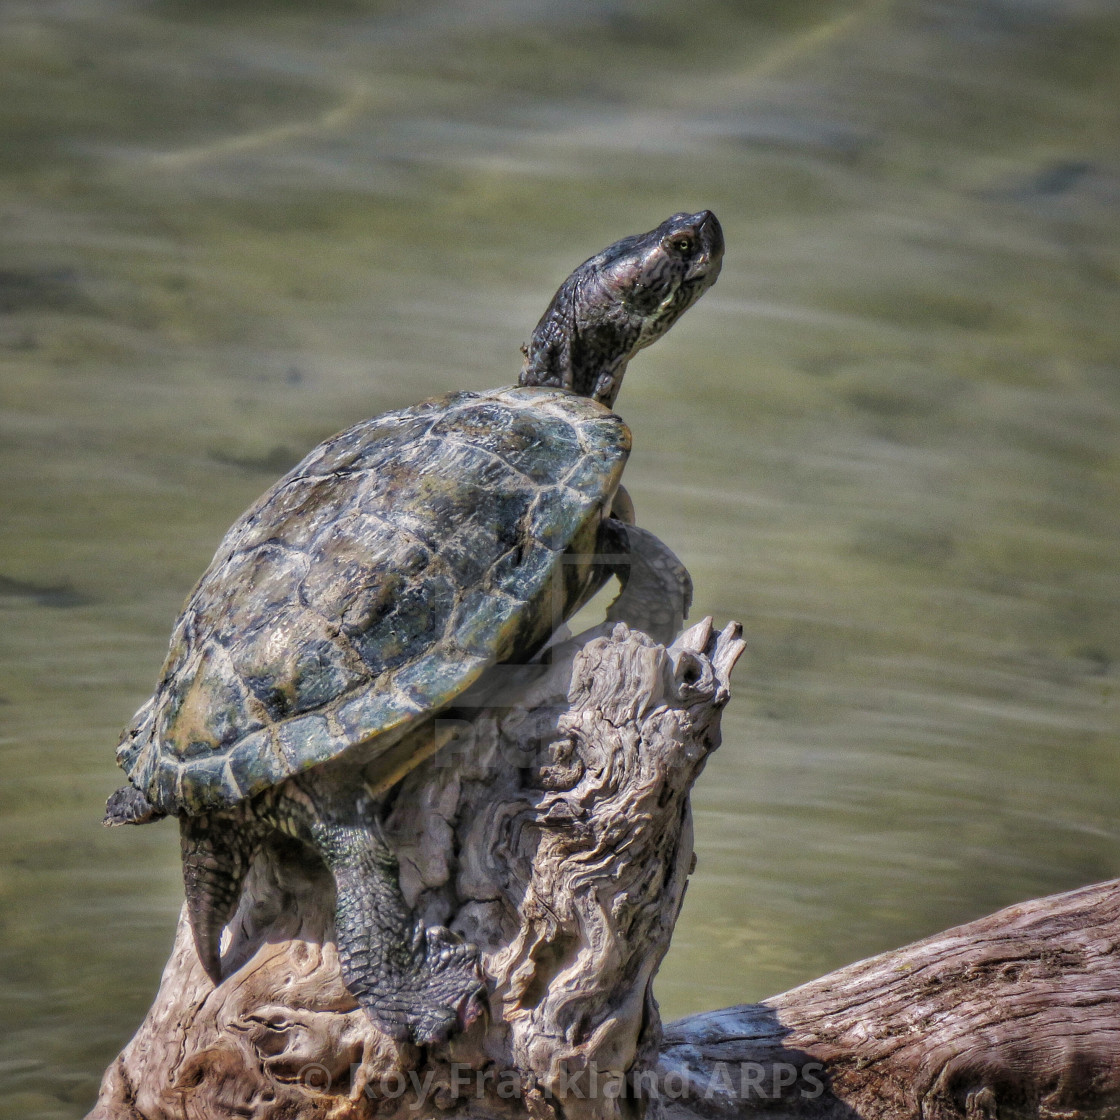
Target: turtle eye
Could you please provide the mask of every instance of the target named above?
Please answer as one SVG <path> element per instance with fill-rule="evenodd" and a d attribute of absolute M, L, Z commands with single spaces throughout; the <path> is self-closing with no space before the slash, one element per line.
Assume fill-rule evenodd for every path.
<path fill-rule="evenodd" d="M 682 253 L 690 253 L 693 248 L 693 240 L 689 237 L 685 236 L 676 239 L 673 244 L 676 249 Z"/>

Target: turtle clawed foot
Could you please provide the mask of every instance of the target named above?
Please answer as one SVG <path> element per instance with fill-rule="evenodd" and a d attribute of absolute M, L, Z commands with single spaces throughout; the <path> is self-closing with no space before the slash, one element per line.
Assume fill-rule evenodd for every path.
<path fill-rule="evenodd" d="M 418 947 L 423 956 L 413 973 L 399 978 L 399 984 L 389 991 L 386 985 L 374 984 L 360 991 L 358 984 L 351 987 L 363 1008 L 377 1027 L 397 1041 L 412 1041 L 419 1045 L 433 1045 L 445 1042 L 451 1035 L 467 1030 L 486 1009 L 486 988 L 481 974 L 479 950 L 441 926 L 417 930 Z"/>
<path fill-rule="evenodd" d="M 418 979 L 417 1004 L 418 1017 L 411 1025 L 415 1041 L 425 1045 L 443 1042 L 453 1033 L 465 1031 L 475 1022 L 486 1008 L 486 987 L 481 975 L 479 951 L 475 946 L 464 942 L 444 927 L 429 927 L 426 931 L 427 954 L 425 963 Z"/>

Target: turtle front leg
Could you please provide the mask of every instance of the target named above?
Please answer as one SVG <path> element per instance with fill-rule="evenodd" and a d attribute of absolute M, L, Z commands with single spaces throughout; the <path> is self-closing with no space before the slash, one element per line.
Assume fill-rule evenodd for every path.
<path fill-rule="evenodd" d="M 607 622 L 620 621 L 651 636 L 656 641 L 668 646 L 680 631 L 691 606 L 693 588 L 689 572 L 671 550 L 652 533 L 635 525 L 611 518 L 604 525 L 601 547 L 605 566 L 619 578 L 623 590 L 607 610 Z"/>
<path fill-rule="evenodd" d="M 427 927 L 411 912 L 399 887 L 399 863 L 381 836 L 375 819 L 373 799 L 357 780 L 314 772 L 285 781 L 272 798 L 271 823 L 313 846 L 334 876 L 336 887 L 335 935 L 343 981 L 375 1024 L 393 1039 L 427 1044 L 443 1040 L 456 1028 L 465 1029 L 481 1012 L 485 989 L 480 973 L 478 950 L 442 927 Z"/>

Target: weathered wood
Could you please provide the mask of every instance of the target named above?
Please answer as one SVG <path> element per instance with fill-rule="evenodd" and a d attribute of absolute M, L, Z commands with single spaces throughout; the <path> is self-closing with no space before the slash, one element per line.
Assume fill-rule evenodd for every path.
<path fill-rule="evenodd" d="M 1019 905 L 900 949 L 852 965 L 762 1003 L 695 1015 L 667 1027 L 653 1090 L 663 1101 L 667 1118 L 793 1117 L 820 1120 L 925 1120 L 1120 1117 L 1120 879 Z"/>
<path fill-rule="evenodd" d="M 735 624 L 716 635 L 707 619 L 666 650 L 623 626 L 566 644 L 546 671 L 515 671 L 482 710 L 449 712 L 434 731 L 446 746 L 389 793 L 383 826 L 401 855 L 404 891 L 430 922 L 445 922 L 482 947 L 492 1015 L 443 1047 L 424 1050 L 392 1043 L 374 1029 L 341 983 L 332 941 L 333 885 L 326 871 L 298 845 L 280 839 L 257 860 L 227 939 L 224 982 L 215 990 L 200 968 L 184 918 L 155 1003 L 136 1036 L 107 1072 L 93 1120 L 357 1118 L 423 1116 L 612 1120 L 647 1115 L 672 1120 L 713 1117 L 918 1119 L 1120 1116 L 1120 881 L 1032 902 L 847 968 L 764 1002 L 690 1017 L 662 1030 L 649 986 L 670 940 L 693 858 L 687 793 L 719 739 L 719 717 L 742 642 Z"/>
<path fill-rule="evenodd" d="M 333 886 L 327 873 L 296 844 L 278 840 L 255 863 L 227 938 L 224 982 L 214 990 L 197 960 L 184 917 L 155 1003 L 139 1032 L 107 1073 L 94 1117 L 225 1118 L 415 1116 L 420 1108 L 470 1115 L 591 1118 L 639 1115 L 643 1101 L 617 1093 L 627 1074 L 655 1062 L 661 1026 L 650 988 L 676 922 L 693 856 L 687 792 L 719 740 L 719 716 L 728 698 L 728 676 L 743 647 L 737 623 L 716 634 L 709 618 L 682 635 L 669 650 L 621 624 L 598 636 L 561 647 L 547 670 L 511 671 L 507 687 L 497 693 L 491 680 L 485 710 L 445 715 L 434 731 L 449 743 L 390 792 L 383 827 L 402 859 L 402 888 L 430 923 L 443 922 L 481 946 L 492 1016 L 445 1046 L 424 1051 L 391 1042 L 375 1029 L 342 985 L 332 942 Z"/>

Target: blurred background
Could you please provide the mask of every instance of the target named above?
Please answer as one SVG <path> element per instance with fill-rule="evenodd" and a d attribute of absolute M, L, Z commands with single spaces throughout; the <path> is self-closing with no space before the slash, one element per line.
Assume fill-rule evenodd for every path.
<path fill-rule="evenodd" d="M 0 1116 L 78 1118 L 93 1101 L 101 1072 L 144 1016 L 167 954 L 181 897 L 175 825 L 110 833 L 98 827 L 119 730 L 152 688 L 179 605 L 232 519 L 319 439 L 359 419 L 445 391 L 512 383 L 523 343 L 559 282 L 586 256 L 679 210 L 715 209 L 729 244 L 721 282 L 666 340 L 634 361 L 618 405 L 636 437 L 626 480 L 643 523 L 676 548 L 696 577 L 695 613 L 742 620 L 749 642 L 719 750 L 695 790 L 699 865 L 657 990 L 666 1017 L 763 997 L 857 959 L 1021 900 L 1120 874 L 1120 706 L 1120 5 L 1110 0 L 504 0 L 2 0 L 0 29 Z"/>

